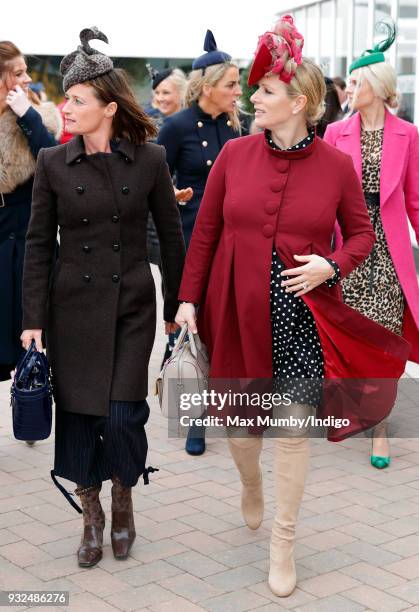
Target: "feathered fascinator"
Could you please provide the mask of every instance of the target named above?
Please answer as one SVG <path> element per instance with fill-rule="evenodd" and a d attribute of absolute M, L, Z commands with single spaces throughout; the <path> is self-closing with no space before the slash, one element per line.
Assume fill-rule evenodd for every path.
<path fill-rule="evenodd" d="M 249 74 L 248 81 L 249 87 L 258 82 L 263 76 L 269 73 L 277 74 L 280 80 L 286 83 L 290 83 L 295 74 L 297 67 L 302 61 L 302 50 L 304 43 L 304 38 L 295 27 L 292 15 L 285 15 L 277 22 L 272 31 L 265 32 L 259 39 L 253 63 Z"/>
<path fill-rule="evenodd" d="M 80 37 L 81 45 L 78 46 L 77 50 L 64 57 L 60 65 L 60 71 L 63 76 L 63 88 L 65 93 L 71 86 L 93 79 L 106 73 L 113 69 L 113 62 L 108 56 L 90 47 L 89 41 L 94 39 L 101 40 L 108 44 L 108 38 L 96 27 L 83 29 L 80 33 Z"/>
<path fill-rule="evenodd" d="M 376 31 L 386 33 L 387 37 L 375 45 L 372 49 L 368 49 L 357 59 L 349 66 L 349 73 L 358 68 L 372 64 L 385 62 L 384 52 L 389 49 L 394 42 L 396 37 L 396 27 L 393 21 L 381 21 L 376 26 Z"/>
<path fill-rule="evenodd" d="M 152 84 L 152 89 L 155 90 L 161 82 L 170 76 L 173 72 L 174 68 L 166 69 L 162 71 L 157 71 L 149 62 L 146 66 L 150 76 Z"/>

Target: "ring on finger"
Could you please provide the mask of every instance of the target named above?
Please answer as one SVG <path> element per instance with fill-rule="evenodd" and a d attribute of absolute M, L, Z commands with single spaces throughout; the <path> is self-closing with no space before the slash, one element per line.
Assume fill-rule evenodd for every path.
<path fill-rule="evenodd" d="M 303 282 L 302 285 L 303 290 L 306 290 L 308 288 L 308 284 L 307 282 Z"/>

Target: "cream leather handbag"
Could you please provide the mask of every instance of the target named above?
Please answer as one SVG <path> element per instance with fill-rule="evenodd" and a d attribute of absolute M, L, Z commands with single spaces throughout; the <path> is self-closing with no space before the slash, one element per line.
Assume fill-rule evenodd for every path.
<path fill-rule="evenodd" d="M 179 419 L 181 415 L 186 415 L 190 418 L 200 418 L 206 407 L 199 401 L 199 395 L 208 388 L 209 360 L 205 345 L 201 341 L 198 334 L 188 333 L 189 340 L 185 340 L 188 330 L 186 323 L 182 329 L 171 356 L 165 363 L 156 382 L 156 388 L 162 413 L 166 418 Z"/>

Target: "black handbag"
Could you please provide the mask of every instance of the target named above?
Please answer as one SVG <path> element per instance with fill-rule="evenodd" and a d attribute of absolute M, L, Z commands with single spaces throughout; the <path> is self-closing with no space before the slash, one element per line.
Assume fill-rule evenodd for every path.
<path fill-rule="evenodd" d="M 11 402 L 13 418 L 13 431 L 16 439 L 27 441 L 37 441 L 47 439 L 51 433 L 52 419 L 52 389 L 49 362 L 43 353 L 36 350 L 35 344 L 33 340 L 31 345 L 17 365 L 11 389 Z"/>

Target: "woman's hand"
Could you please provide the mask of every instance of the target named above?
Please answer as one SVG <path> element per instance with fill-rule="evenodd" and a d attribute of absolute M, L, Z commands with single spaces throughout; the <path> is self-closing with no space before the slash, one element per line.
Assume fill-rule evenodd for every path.
<path fill-rule="evenodd" d="M 18 117 L 22 117 L 27 111 L 31 105 L 29 100 L 26 94 L 20 86 L 16 85 L 13 89 L 9 91 L 6 97 L 6 102 L 13 111 Z"/>
<path fill-rule="evenodd" d="M 175 196 L 178 203 L 180 204 L 184 204 L 189 201 L 190 201 L 193 196 L 193 189 L 189 187 L 184 189 L 178 190 L 175 186 L 174 188 Z"/>
<path fill-rule="evenodd" d="M 305 294 L 334 276 L 335 272 L 332 266 L 323 257 L 314 254 L 310 255 L 293 255 L 298 262 L 308 262 L 296 268 L 288 269 L 281 272 L 281 277 L 288 276 L 294 277 L 287 280 L 281 280 L 281 286 L 286 287 L 285 292 L 294 292 L 297 297 Z"/>
<path fill-rule="evenodd" d="M 36 348 L 40 353 L 43 349 L 42 342 L 42 329 L 32 329 L 30 330 L 24 330 L 20 338 L 23 347 L 26 351 L 28 349 L 32 341 L 35 340 Z"/>
<path fill-rule="evenodd" d="M 195 307 L 193 303 L 182 303 L 179 307 L 176 315 L 175 320 L 178 325 L 182 327 L 186 322 L 188 326 L 188 330 L 192 333 L 197 333 L 196 318 L 196 314 Z"/>
<path fill-rule="evenodd" d="M 165 334 L 167 335 L 176 333 L 176 332 L 179 328 L 178 324 L 174 322 L 165 322 Z"/>

